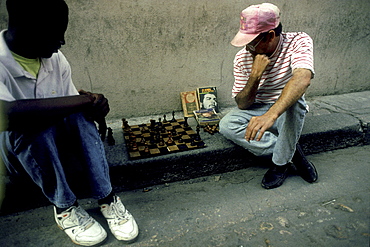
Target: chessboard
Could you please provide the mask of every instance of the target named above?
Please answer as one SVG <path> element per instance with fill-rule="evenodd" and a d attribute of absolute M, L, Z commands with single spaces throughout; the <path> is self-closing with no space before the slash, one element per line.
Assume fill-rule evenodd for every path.
<path fill-rule="evenodd" d="M 206 146 L 199 134 L 199 125 L 196 132 L 187 124 L 187 118 L 183 119 L 173 119 L 169 121 L 160 121 L 150 120 L 150 123 L 145 123 L 143 124 L 130 126 L 126 120 L 122 119 L 123 123 L 122 127 L 125 141 L 128 153 L 131 159 L 136 159 L 152 157 L 172 153 L 201 148 Z"/>

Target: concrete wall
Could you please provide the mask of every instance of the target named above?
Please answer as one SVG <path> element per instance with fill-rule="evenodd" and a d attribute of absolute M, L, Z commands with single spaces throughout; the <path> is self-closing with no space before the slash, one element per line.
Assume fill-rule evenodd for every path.
<path fill-rule="evenodd" d="M 220 0 L 66 0 L 70 8 L 70 23 L 66 36 L 67 44 L 62 49 L 72 65 L 74 82 L 78 88 L 104 93 L 109 99 L 111 104 L 111 112 L 108 118 L 116 118 L 170 113 L 174 110 L 181 110 L 179 92 L 193 90 L 198 87 L 212 85 L 218 87 L 220 106 L 235 105 L 230 93 L 233 82 L 232 63 L 235 53 L 240 49 L 232 47 L 229 43 L 238 30 L 239 13 L 250 4 L 260 3 L 260 1 Z M 284 31 L 305 31 L 314 39 L 316 76 L 307 94 L 309 96 L 335 94 L 366 90 L 370 89 L 370 75 L 368 63 L 370 51 L 370 19 L 368 15 L 370 8 L 370 0 L 283 0 L 270 2 L 280 6 Z M 0 0 L 0 28 L 6 28 L 5 0 Z"/>

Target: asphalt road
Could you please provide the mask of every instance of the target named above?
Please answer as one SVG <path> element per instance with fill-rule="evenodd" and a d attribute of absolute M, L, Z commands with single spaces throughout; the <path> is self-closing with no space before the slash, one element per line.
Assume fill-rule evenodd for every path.
<path fill-rule="evenodd" d="M 259 184 L 267 168 L 256 165 L 252 167 L 238 171 L 156 186 L 148 188 L 120 193 L 123 202 L 135 217 L 139 225 L 141 232 L 138 241 L 129 246 L 135 247 L 148 246 L 180 247 L 216 246 L 239 247 L 243 246 L 280 247 L 295 247 L 299 246 L 312 247 L 345 246 L 368 247 L 370 235 L 370 172 L 369 145 L 311 155 L 307 157 L 315 164 L 319 174 L 319 182 L 311 184 L 292 174 L 280 188 L 265 191 Z M 51 205 L 10 215 L 0 216 L 0 246 L 39 246 L 75 246 L 69 239 L 55 224 Z M 85 199 L 79 203 L 107 229 L 107 225 L 97 209 L 96 201 Z M 121 246 L 123 245 L 110 234 L 104 246 Z"/>

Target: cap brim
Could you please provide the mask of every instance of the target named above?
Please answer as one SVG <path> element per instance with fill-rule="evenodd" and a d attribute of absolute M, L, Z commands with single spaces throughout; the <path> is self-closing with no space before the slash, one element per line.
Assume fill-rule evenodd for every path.
<path fill-rule="evenodd" d="M 257 34 L 246 34 L 239 31 L 231 42 L 230 41 L 231 45 L 232 45 L 236 47 L 242 47 L 248 44 L 249 43 L 259 35 L 259 33 Z"/>

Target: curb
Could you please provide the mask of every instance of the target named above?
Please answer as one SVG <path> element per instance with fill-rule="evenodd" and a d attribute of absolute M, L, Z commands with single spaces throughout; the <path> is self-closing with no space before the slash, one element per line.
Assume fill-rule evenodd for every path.
<path fill-rule="evenodd" d="M 113 135 L 116 145 L 110 146 L 105 142 L 107 158 L 110 168 L 111 179 L 114 191 L 119 192 L 127 190 L 139 189 L 156 185 L 185 180 L 215 174 L 219 174 L 258 165 L 267 167 L 269 161 L 256 157 L 244 149 L 234 144 L 218 133 L 211 135 L 202 131 L 200 133 L 201 139 L 208 145 L 204 148 L 138 160 L 129 160 L 123 138 L 121 124 L 119 120 L 113 128 Z M 302 148 L 306 154 L 311 154 L 349 147 L 370 144 L 370 135 L 369 131 L 370 119 L 370 114 L 366 112 L 352 111 L 350 109 L 360 109 L 364 102 L 368 101 L 368 91 L 355 94 L 363 96 L 356 98 L 361 100 L 352 105 L 352 108 L 344 109 L 336 105 L 346 101 L 339 97 L 354 98 L 351 94 L 335 96 L 337 102 L 333 100 L 333 96 L 320 97 L 313 101 L 314 113 L 323 115 L 307 115 L 300 141 Z M 38 187 L 26 176 L 13 177 L 5 175 L 6 191 L 6 196 L 1 209 L 0 214 L 7 214 L 26 210 L 51 204 L 45 198 Z M 70 186 L 76 189 L 80 199 L 88 197 L 78 191 L 83 183 L 82 179 L 76 179 L 75 183 Z M 196 123 L 194 119 L 189 119 L 189 125 L 195 129 Z M 135 120 L 145 122 L 154 117 L 143 117 Z M 28 204 L 24 204 L 26 200 Z"/>

